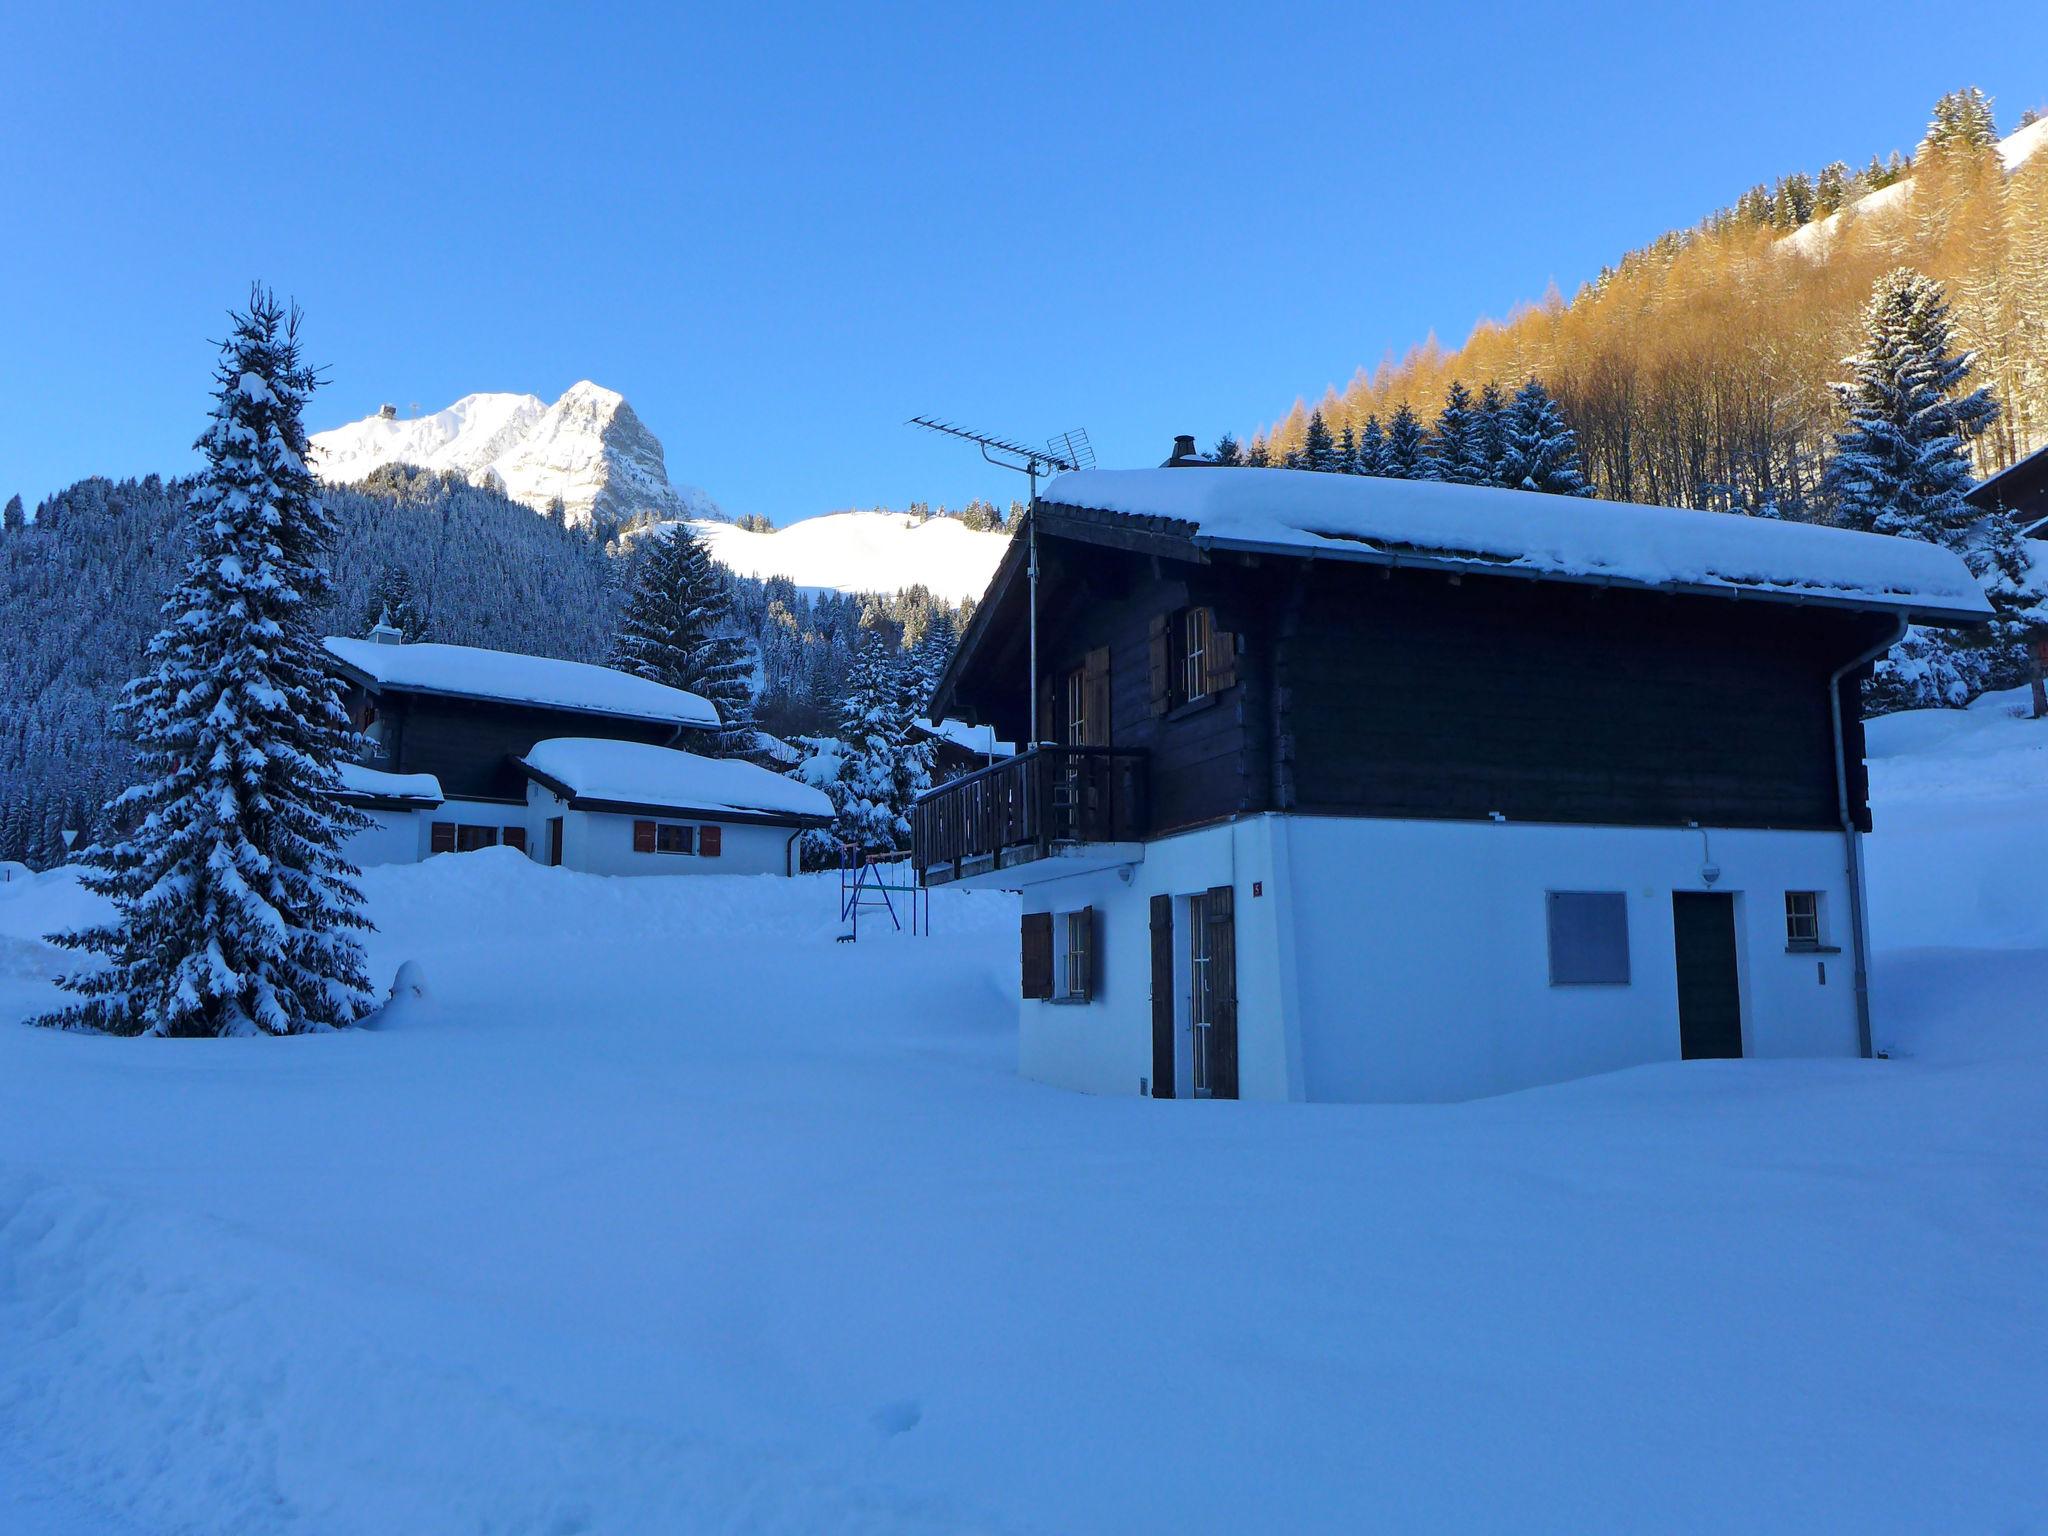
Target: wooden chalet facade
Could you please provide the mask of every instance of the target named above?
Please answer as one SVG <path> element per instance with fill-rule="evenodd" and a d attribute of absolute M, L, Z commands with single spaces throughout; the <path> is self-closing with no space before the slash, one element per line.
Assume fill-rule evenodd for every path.
<path fill-rule="evenodd" d="M 1766 569 L 1753 584 L 1685 566 L 1717 549 L 1713 515 L 1363 478 L 1193 466 L 1066 476 L 1051 483 L 997 574 L 930 706 L 1033 741 L 1030 562 L 1037 546 L 1036 749 L 932 791 L 913 809 L 914 859 L 924 881 L 1018 888 L 1024 893 L 1022 1062 L 1031 1076 L 1098 1091 L 1288 1098 L 1455 1098 L 1678 1055 L 1864 1051 L 1855 836 L 1870 827 L 1856 687 L 1905 622 L 1976 623 L 1982 596 L 1945 551 L 1873 549 L 1865 536 L 1724 518 L 1735 570 Z M 1641 573 L 1548 554 L 1589 542 L 1574 517 L 1630 543 L 1634 518 L 1678 555 Z M 1872 578 L 1831 585 L 1831 558 Z M 1572 981 L 1583 952 L 1607 961 Z"/>

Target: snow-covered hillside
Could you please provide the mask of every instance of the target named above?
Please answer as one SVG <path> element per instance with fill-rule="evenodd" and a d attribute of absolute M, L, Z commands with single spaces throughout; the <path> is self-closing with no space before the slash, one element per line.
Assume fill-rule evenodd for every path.
<path fill-rule="evenodd" d="M 530 394 L 496 393 L 469 395 L 443 410 L 410 419 L 381 413 L 312 436 L 313 467 L 330 482 L 353 484 L 386 465 L 407 464 L 460 475 L 476 483 L 496 486 L 513 499 L 544 513 L 559 498 L 569 522 L 620 522 L 639 516 L 718 519 L 725 515 L 704 491 L 694 486 L 675 487 L 668 479 L 662 445 L 620 394 L 584 380 L 574 385 L 551 405 Z"/>
<path fill-rule="evenodd" d="M 1084 1098 L 1015 1076 L 1015 908 L 1006 897 L 935 892 L 935 936 L 838 943 L 831 880 L 583 877 L 493 850 L 369 873 L 377 973 L 417 960 L 429 991 L 381 1030 L 284 1041 L 113 1041 L 0 1026 L 0 1527 L 50 1533 L 745 1532 L 2018 1531 L 2047 1529 L 2048 1171 L 2048 726 L 2013 718 L 2010 695 L 1963 714 L 1900 715 L 1872 725 L 1879 1061 L 1703 1062 L 1652 1067 L 1461 1106 L 1291 1106 Z M 45 928 L 84 921 L 96 905 L 63 873 L 0 885 L 0 1022 L 51 1001 Z"/>
<path fill-rule="evenodd" d="M 715 559 L 741 575 L 757 577 L 786 576 L 802 589 L 892 593 L 921 584 L 939 597 L 956 601 L 981 598 L 1007 544 L 1007 533 L 972 531 L 957 519 L 936 517 L 919 521 L 904 513 L 844 512 L 810 518 L 764 534 L 728 524 L 700 523 L 693 525 Z"/>
<path fill-rule="evenodd" d="M 1781 238 L 1778 248 L 1812 257 L 1824 256 L 1833 239 L 1853 221 L 1879 216 L 1888 217 L 1909 207 L 1913 193 L 1913 181 L 1910 175 L 1860 199 L 1823 218 L 1809 222 Z M 2048 118 L 2043 118 L 2016 131 L 1999 142 L 1998 151 L 2006 172 L 2011 173 L 2035 154 L 2048 149 Z"/>

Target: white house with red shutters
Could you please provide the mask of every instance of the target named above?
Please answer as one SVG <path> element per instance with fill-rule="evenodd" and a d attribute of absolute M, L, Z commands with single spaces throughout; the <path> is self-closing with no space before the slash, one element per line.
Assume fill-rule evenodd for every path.
<path fill-rule="evenodd" d="M 605 667 L 446 644 L 405 644 L 387 634 L 369 639 L 330 637 L 324 644 L 366 748 L 363 763 L 343 765 L 341 798 L 365 812 L 372 824 L 352 838 L 346 852 L 359 865 L 417 861 L 434 855 L 510 845 L 540 863 L 607 875 L 702 873 L 795 874 L 801 832 L 832 820 L 832 805 L 821 791 L 749 762 L 700 756 L 689 746 L 720 723 L 712 704 L 698 696 Z"/>

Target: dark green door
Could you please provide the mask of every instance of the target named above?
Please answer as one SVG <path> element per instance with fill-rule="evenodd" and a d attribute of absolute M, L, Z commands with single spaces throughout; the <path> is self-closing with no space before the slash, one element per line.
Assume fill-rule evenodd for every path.
<path fill-rule="evenodd" d="M 1682 1057 L 1686 1059 L 1739 1058 L 1743 1055 L 1739 981 L 1733 895 L 1717 893 L 1675 892 L 1673 899 L 1678 994 Z"/>

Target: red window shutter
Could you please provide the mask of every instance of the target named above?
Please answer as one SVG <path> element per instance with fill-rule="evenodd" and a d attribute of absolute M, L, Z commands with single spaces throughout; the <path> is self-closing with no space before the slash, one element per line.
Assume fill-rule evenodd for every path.
<path fill-rule="evenodd" d="M 1026 999 L 1049 1000 L 1053 994 L 1053 919 L 1051 913 L 1025 913 L 1021 920 L 1021 996 Z"/>
<path fill-rule="evenodd" d="M 437 821 L 430 824 L 430 853 L 454 852 L 456 847 L 456 828 L 452 822 Z"/>
<path fill-rule="evenodd" d="M 1238 1005 L 1236 978 L 1233 887 L 1224 884 L 1208 891 L 1209 952 L 1213 996 L 1210 1053 L 1211 1094 L 1219 1099 L 1238 1097 Z"/>
<path fill-rule="evenodd" d="M 714 825 L 700 827 L 698 835 L 698 846 L 700 854 L 705 857 L 719 857 L 722 853 L 722 827 Z"/>
<path fill-rule="evenodd" d="M 650 820 L 637 820 L 633 823 L 632 844 L 635 853 L 653 853 L 656 849 L 656 823 Z"/>
<path fill-rule="evenodd" d="M 502 838 L 505 845 L 523 852 L 527 851 L 527 839 L 525 827 L 520 826 L 508 826 L 503 829 Z"/>

